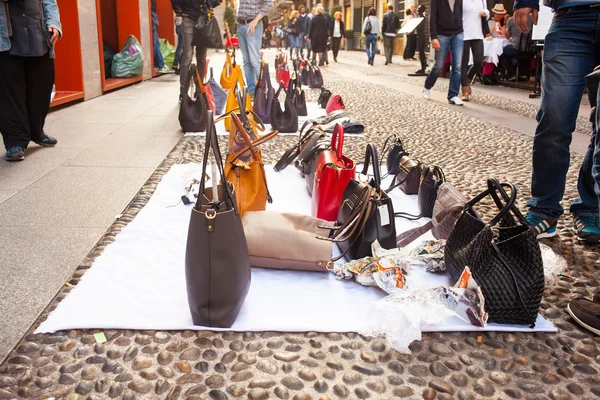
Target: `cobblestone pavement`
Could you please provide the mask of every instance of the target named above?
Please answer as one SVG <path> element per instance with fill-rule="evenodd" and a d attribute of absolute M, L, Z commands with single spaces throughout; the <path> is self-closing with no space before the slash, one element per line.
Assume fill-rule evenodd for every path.
<path fill-rule="evenodd" d="M 600 397 L 600 339 L 579 328 L 566 313 L 565 306 L 572 296 L 588 296 L 598 288 L 599 248 L 581 246 L 570 231 L 570 217 L 565 217 L 559 224 L 557 238 L 545 242 L 568 260 L 570 278 L 564 277 L 546 289 L 541 310 L 560 330 L 558 334 L 463 333 L 425 334 L 423 340 L 411 344 L 412 354 L 401 354 L 391 349 L 384 341 L 355 334 L 214 332 L 105 330 L 108 343 L 96 344 L 91 330 L 60 331 L 53 334 L 26 335 L 0 368 L 0 399 L 51 397 L 73 399 L 139 398 L 200 399 L 246 398 L 251 399 L 389 399 L 393 398 L 456 399 L 496 398 L 533 399 L 588 399 Z M 469 197 L 482 190 L 486 177 L 492 176 L 518 184 L 521 205 L 529 193 L 531 138 L 439 104 L 373 87 L 362 81 L 351 81 L 325 70 L 326 85 L 343 95 L 347 108 L 365 123 L 367 131 L 363 138 L 348 138 L 346 147 L 352 158 L 361 159 L 367 140 L 381 146 L 388 133 L 401 133 L 408 148 L 417 158 L 443 166 L 448 179 Z M 78 268 L 71 279 L 32 328 L 31 333 L 70 291 L 102 251 L 135 216 L 149 199 L 162 177 L 174 163 L 199 161 L 203 138 L 187 137 L 182 139 Z M 272 163 L 296 138 L 278 137 L 264 147 L 265 158 Z M 574 198 L 577 168 L 583 157 L 573 153 L 572 166 L 568 176 L 565 205 Z M 488 218 L 493 211 L 489 202 L 479 209 Z M 309 98 L 316 98 L 316 91 L 310 91 Z"/>

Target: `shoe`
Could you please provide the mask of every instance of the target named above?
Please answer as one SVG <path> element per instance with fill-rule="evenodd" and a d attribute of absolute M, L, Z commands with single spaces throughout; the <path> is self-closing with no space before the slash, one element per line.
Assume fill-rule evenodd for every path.
<path fill-rule="evenodd" d="M 388 65 L 390 63 L 387 61 L 386 60 L 385 65 Z"/>
<path fill-rule="evenodd" d="M 161 68 L 157 69 L 157 72 L 160 74 L 168 74 L 175 73 L 175 71 L 167 66 L 165 65 Z"/>
<path fill-rule="evenodd" d="M 431 91 L 430 89 L 424 89 L 422 94 L 424 99 L 428 100 L 430 99 Z"/>
<path fill-rule="evenodd" d="M 574 216 L 574 228 L 577 234 L 579 240 L 583 241 L 584 243 L 591 244 L 600 243 L 600 229 L 599 218 L 596 216 Z"/>
<path fill-rule="evenodd" d="M 5 156 L 6 161 L 23 161 L 25 157 L 23 148 L 19 146 L 15 146 L 10 148 L 6 149 L 6 153 Z"/>
<path fill-rule="evenodd" d="M 460 97 L 456 96 L 454 96 L 448 100 L 450 104 L 456 105 L 459 106 L 463 106 L 464 104 Z"/>
<path fill-rule="evenodd" d="M 517 80 L 515 75 L 509 75 L 511 76 L 507 76 L 506 80 L 509 82 L 516 82 L 516 80 Z"/>
<path fill-rule="evenodd" d="M 173 70 L 176 75 L 180 75 L 180 68 L 176 67 L 173 67 Z"/>
<path fill-rule="evenodd" d="M 44 133 L 43 133 L 40 139 L 39 140 L 35 140 L 34 143 L 44 147 L 52 147 L 56 145 L 58 140 L 54 138 L 49 136 Z"/>
<path fill-rule="evenodd" d="M 549 220 L 545 220 L 544 218 L 528 213 L 525 218 L 530 227 L 535 231 L 537 239 L 550 238 L 556 236 L 557 233 L 556 230 L 557 221 Z"/>
<path fill-rule="evenodd" d="M 567 311 L 578 324 L 597 335 L 600 335 L 600 304 L 594 302 L 584 298 L 579 298 L 571 301 L 567 306 Z"/>
<path fill-rule="evenodd" d="M 462 96 L 461 98 L 463 102 L 468 102 L 470 99 L 470 91 L 468 86 L 464 86 L 463 88 L 462 86 Z"/>
<path fill-rule="evenodd" d="M 416 71 L 415 70 L 415 74 L 424 74 L 425 72 L 425 70 L 421 69 Z"/>
<path fill-rule="evenodd" d="M 417 59 L 413 57 L 409 58 L 410 61 L 417 61 Z"/>

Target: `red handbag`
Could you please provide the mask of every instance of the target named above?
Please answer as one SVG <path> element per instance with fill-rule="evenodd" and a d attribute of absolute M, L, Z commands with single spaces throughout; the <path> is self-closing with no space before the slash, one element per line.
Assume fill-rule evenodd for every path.
<path fill-rule="evenodd" d="M 330 113 L 337 110 L 345 109 L 345 106 L 341 97 L 341 95 L 337 94 L 332 94 L 329 99 L 326 105 L 326 113 Z"/>
<path fill-rule="evenodd" d="M 342 154 L 344 135 L 343 125 L 337 124 L 334 129 L 332 139 L 331 150 L 327 150 L 322 152 L 317 163 L 315 174 L 312 201 L 312 216 L 329 221 L 337 221 L 338 213 L 343 194 L 348 184 L 355 176 L 355 162 Z"/>
<path fill-rule="evenodd" d="M 277 82 L 278 84 L 282 82 L 283 82 L 285 88 L 287 89 L 289 84 L 291 74 L 287 65 L 287 57 L 286 57 L 284 62 L 277 70 L 276 79 L 277 77 Z"/>

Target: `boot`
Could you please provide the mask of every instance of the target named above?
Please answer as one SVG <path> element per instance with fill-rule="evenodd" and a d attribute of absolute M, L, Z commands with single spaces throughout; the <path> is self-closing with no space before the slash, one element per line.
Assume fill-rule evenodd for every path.
<path fill-rule="evenodd" d="M 461 97 L 464 102 L 468 102 L 469 100 L 470 95 L 471 91 L 470 90 L 470 86 L 463 86 L 462 89 L 462 97 Z"/>

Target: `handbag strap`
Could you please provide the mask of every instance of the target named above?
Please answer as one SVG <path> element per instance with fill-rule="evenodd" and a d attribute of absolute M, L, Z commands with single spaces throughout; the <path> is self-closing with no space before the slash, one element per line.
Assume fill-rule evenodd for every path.
<path fill-rule="evenodd" d="M 338 158 L 341 158 L 342 154 L 344 139 L 344 129 L 342 124 L 336 124 L 333 132 L 331 144 L 332 151 L 336 152 Z"/>
<path fill-rule="evenodd" d="M 368 173 L 369 164 L 372 164 L 373 168 L 373 172 L 374 180 L 373 178 L 374 187 L 379 194 L 381 191 L 381 176 L 378 159 L 377 150 L 374 144 L 368 143 L 366 149 L 364 166 L 362 172 L 363 175 L 367 175 Z"/>
<path fill-rule="evenodd" d="M 397 247 L 401 248 L 406 246 L 421 236 L 435 227 L 440 225 L 444 220 L 454 212 L 462 210 L 464 206 L 456 204 L 458 205 L 446 208 L 437 215 L 436 215 L 428 222 L 423 226 L 406 231 L 396 237 Z"/>
<path fill-rule="evenodd" d="M 497 179 L 493 178 L 489 178 L 487 184 L 488 182 L 488 188 L 494 188 L 495 190 L 491 191 L 491 195 L 499 210 L 504 206 L 498 197 L 496 192 L 499 192 L 503 198 L 505 202 L 510 202 L 510 196 L 505 192 L 504 186 L 509 187 L 507 184 L 501 184 Z M 511 211 L 517 219 L 522 225 L 528 225 L 527 221 L 516 205 L 511 208 Z"/>
<path fill-rule="evenodd" d="M 406 177 L 401 181 L 397 182 L 396 181 L 401 171 L 401 169 L 399 169 L 395 175 L 391 183 L 389 188 L 384 191 L 387 193 L 398 187 L 407 181 L 409 177 L 412 172 L 412 169 L 409 173 L 408 172 Z M 413 169 L 421 167 L 422 163 L 419 161 L 417 161 L 417 164 Z"/>
<path fill-rule="evenodd" d="M 245 109 L 246 113 L 250 113 L 253 117 L 252 119 L 248 119 L 251 125 L 256 129 L 261 132 L 265 130 L 265 125 L 256 112 L 250 109 Z M 232 114 L 240 112 L 242 110 L 238 107 L 222 115 L 214 121 L 217 123 L 225 119 L 230 118 Z"/>
<path fill-rule="evenodd" d="M 392 134 L 387 137 L 382 148 L 381 156 L 382 154 L 382 159 L 387 156 L 387 152 L 391 151 L 392 147 L 393 146 L 398 144 L 404 150 L 404 146 L 402 138 L 396 134 Z"/>
<path fill-rule="evenodd" d="M 286 151 L 279 160 L 274 167 L 274 170 L 278 172 L 284 169 L 288 166 L 297 158 L 298 158 L 302 151 L 301 150 L 304 145 L 304 151 L 308 147 L 312 148 L 313 146 L 306 145 L 314 138 L 319 139 L 320 135 L 320 131 L 317 129 L 311 129 L 301 136 L 298 143 Z"/>
<path fill-rule="evenodd" d="M 437 166 L 432 166 L 428 168 L 424 168 L 422 173 L 421 180 L 421 184 L 423 184 L 427 173 L 431 173 L 432 177 L 437 174 L 439 178 L 435 190 L 436 194 L 441 184 L 445 182 L 445 176 L 441 167 Z M 398 212 L 394 214 L 395 217 L 399 217 L 404 218 L 410 220 L 417 220 L 423 217 L 426 210 L 430 208 L 435 201 L 435 196 L 430 196 L 427 201 L 426 206 L 422 209 L 420 214 L 416 215 L 411 214 L 402 212 Z"/>
<path fill-rule="evenodd" d="M 513 184 L 504 183 L 500 185 L 511 189 L 511 195 L 506 203 L 500 210 L 498 213 L 487 225 L 492 226 L 496 225 L 497 223 L 509 213 L 514 206 L 516 201 L 517 191 Z M 499 189 L 492 183 L 490 187 L 472 199 L 464 205 L 464 211 L 471 208 L 493 192 L 497 191 Z"/>
<path fill-rule="evenodd" d="M 202 80 L 200 77 L 199 71 L 196 65 L 195 70 L 195 84 L 198 85 L 199 90 L 201 94 L 205 93 L 205 88 Z"/>

